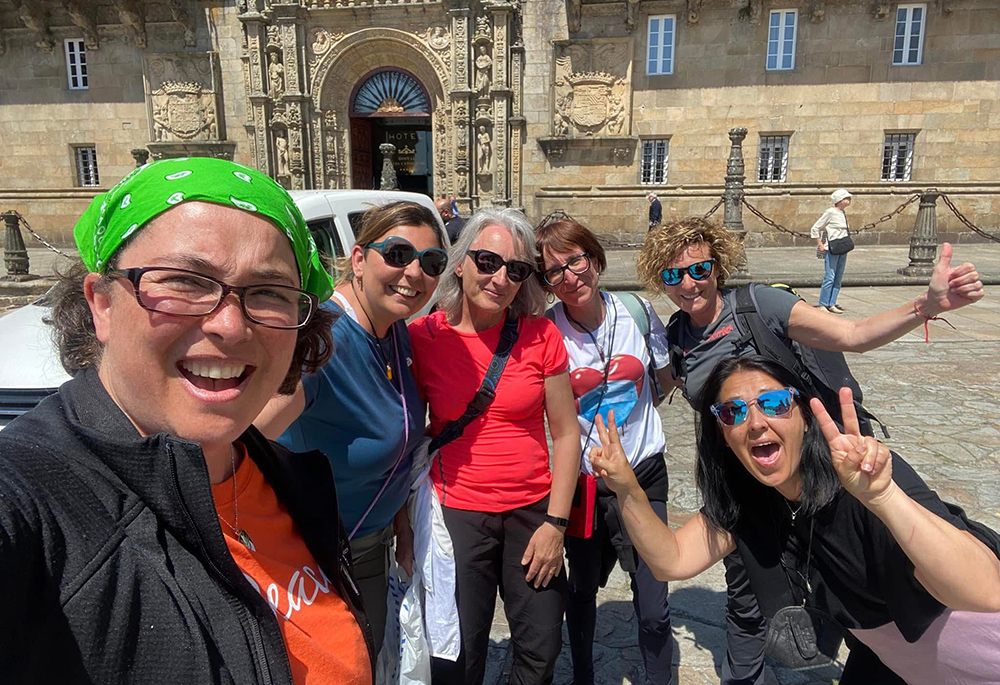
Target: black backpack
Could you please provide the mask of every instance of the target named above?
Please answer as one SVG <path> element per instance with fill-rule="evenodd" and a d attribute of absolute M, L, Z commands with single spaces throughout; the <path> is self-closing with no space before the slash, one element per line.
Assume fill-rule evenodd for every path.
<path fill-rule="evenodd" d="M 749 344 L 759 354 L 778 362 L 801 378 L 805 386 L 821 399 L 835 420 L 842 425 L 838 392 L 841 387 L 851 387 L 862 433 L 874 437 L 873 422 L 878 423 L 885 438 L 889 435 L 884 423 L 862 406 L 863 392 L 851 372 L 843 353 L 816 349 L 778 335 L 764 322 L 759 313 L 753 283 L 724 292 L 727 302 L 734 313 L 736 332 L 740 337 L 736 348 L 741 355 Z M 671 368 L 674 378 L 682 382 L 686 377 L 686 364 L 680 343 L 680 327 L 687 315 L 680 311 L 678 316 L 672 317 L 666 329 Z M 782 284 L 773 285 L 797 296 L 797 292 L 789 286 Z"/>

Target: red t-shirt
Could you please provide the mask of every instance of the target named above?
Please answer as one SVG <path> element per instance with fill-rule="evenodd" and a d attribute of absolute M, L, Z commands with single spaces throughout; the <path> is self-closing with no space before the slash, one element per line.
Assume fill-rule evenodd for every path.
<path fill-rule="evenodd" d="M 468 425 L 462 436 L 444 446 L 439 459 L 431 470 L 431 477 L 445 506 L 459 509 L 488 512 L 507 511 L 534 503 L 547 496 L 552 485 L 544 423 L 545 377 L 568 372 L 568 356 L 557 328 L 550 320 L 543 318 L 521 318 L 518 337 L 497 387 L 496 397 L 483 414 Z M 437 435 L 447 423 L 460 417 L 479 388 L 498 344 L 503 323 L 478 333 L 459 332 L 449 325 L 443 312 L 437 312 L 410 323 L 409 328 L 414 356 L 413 368 L 420 392 L 429 406 L 431 435 Z"/>
<path fill-rule="evenodd" d="M 244 457 L 235 475 L 235 491 L 233 478 L 212 486 L 217 511 L 224 520 L 220 522 L 229 551 L 247 579 L 269 603 L 276 615 L 285 643 L 295 685 L 371 685 L 372 681 L 368 649 L 361 629 L 352 611 L 322 571 L 296 529 L 292 519 L 259 469 L 244 451 Z M 238 527 L 247 532 L 255 550 L 250 550 L 238 541 L 229 524 L 237 525 L 234 503 L 234 491 L 238 508 Z"/>

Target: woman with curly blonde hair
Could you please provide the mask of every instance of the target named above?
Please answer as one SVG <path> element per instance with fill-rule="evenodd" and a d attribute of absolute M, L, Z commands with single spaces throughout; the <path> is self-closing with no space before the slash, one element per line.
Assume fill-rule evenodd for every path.
<path fill-rule="evenodd" d="M 669 222 L 649 233 L 637 259 L 637 276 L 650 292 L 666 294 L 678 309 L 667 323 L 667 344 L 671 352 L 671 371 L 684 370 L 673 379 L 693 408 L 700 407 L 705 384 L 718 363 L 728 358 L 764 352 L 741 340 L 735 321 L 735 290 L 723 285 L 740 264 L 742 252 L 738 238 L 720 225 L 696 216 Z M 976 302 L 985 295 L 975 267 L 969 263 L 951 267 L 951 244 L 944 243 L 926 293 L 898 307 L 857 321 L 846 321 L 822 309 L 814 308 L 791 292 L 754 283 L 750 285 L 761 321 L 790 347 L 793 341 L 821 350 L 864 352 L 891 342 L 939 314 Z M 728 657 L 723 666 L 723 684 L 774 682 L 767 677 L 762 655 L 764 624 L 742 562 L 735 552 L 725 558 L 728 593 L 727 618 Z"/>

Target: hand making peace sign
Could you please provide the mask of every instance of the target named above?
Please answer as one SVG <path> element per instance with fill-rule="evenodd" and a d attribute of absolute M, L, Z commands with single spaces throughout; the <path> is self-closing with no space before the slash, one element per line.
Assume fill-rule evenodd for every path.
<path fill-rule="evenodd" d="M 819 399 L 811 398 L 810 405 L 830 449 L 833 466 L 844 488 L 864 504 L 869 504 L 881 497 L 887 497 L 893 489 L 891 456 L 888 447 L 871 437 L 862 436 L 851 389 L 846 387 L 840 389 L 839 396 L 844 427 L 842 432 Z"/>
<path fill-rule="evenodd" d="M 614 410 L 608 413 L 608 426 L 599 413 L 595 418 L 595 424 L 602 447 L 593 447 L 590 453 L 590 460 L 595 474 L 603 478 L 608 487 L 618 495 L 625 494 L 633 488 L 639 488 L 637 480 L 621 444 L 615 421 Z"/>

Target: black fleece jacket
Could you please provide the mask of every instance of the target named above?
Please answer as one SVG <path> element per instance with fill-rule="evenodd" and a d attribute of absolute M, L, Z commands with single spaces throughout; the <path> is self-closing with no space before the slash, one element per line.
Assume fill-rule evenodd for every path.
<path fill-rule="evenodd" d="M 214 505 L 206 464 L 199 444 L 160 434 L 143 438 L 106 392 L 95 371 L 88 369 L 0 433 L 0 683 L 292 683 L 290 666 L 276 617 L 265 599 L 249 584 L 228 551 Z M 319 451 L 296 455 L 272 443 L 251 426 L 240 439 L 292 518 L 315 559 L 353 611 L 365 635 L 372 664 L 376 652 L 357 588 L 351 577 L 350 552 L 338 511 L 334 480 L 328 460 Z"/>

